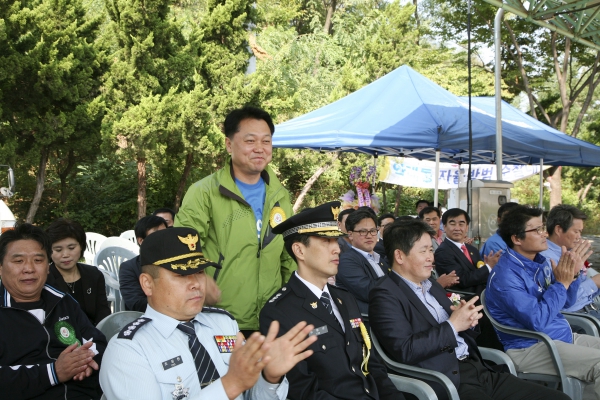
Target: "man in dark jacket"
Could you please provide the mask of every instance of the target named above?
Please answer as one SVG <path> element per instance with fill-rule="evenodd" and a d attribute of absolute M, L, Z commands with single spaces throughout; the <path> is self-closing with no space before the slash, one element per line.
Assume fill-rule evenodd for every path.
<path fill-rule="evenodd" d="M 346 221 L 346 228 L 352 244 L 352 248 L 340 254 L 339 269 L 336 278 L 336 285 L 349 291 L 357 300 L 361 313 L 368 314 L 368 293 L 378 279 L 388 272 L 389 267 L 385 259 L 375 252 L 374 248 L 377 242 L 377 221 L 374 212 L 360 209 L 349 215 Z"/>
<path fill-rule="evenodd" d="M 370 320 L 373 331 L 386 353 L 393 359 L 399 362 L 441 372 L 447 376 L 455 385 L 461 400 L 500 399 L 540 399 L 569 399 L 565 394 L 535 384 L 523 381 L 508 373 L 494 372 L 483 360 L 474 339 L 477 333 L 474 329 L 481 317 L 482 306 L 475 306 L 476 296 L 468 302 L 462 301 L 454 305 L 449 300 L 444 289 L 436 282 L 430 279 L 433 260 L 433 254 L 431 238 L 434 232 L 426 223 L 418 220 L 399 221 L 389 226 L 384 239 L 388 257 L 392 262 L 392 271 L 375 285 L 370 294 Z M 439 399 L 448 398 L 445 391 L 439 384 L 431 384 Z"/>
<path fill-rule="evenodd" d="M 261 332 L 267 332 L 272 321 L 279 321 L 281 335 L 303 320 L 316 327 L 309 335 L 318 335 L 318 340 L 309 348 L 314 351 L 313 355 L 300 362 L 286 374 L 290 384 L 288 396 L 291 400 L 308 399 L 388 399 L 400 400 L 404 398 L 389 379 L 385 368 L 371 348 L 369 336 L 362 320 L 360 311 L 352 295 L 345 290 L 327 284 L 327 278 L 337 272 L 340 251 L 337 239 L 345 234 L 337 228 L 336 218 L 341 202 L 330 202 L 315 208 L 308 209 L 288 219 L 275 228 L 273 232 L 283 235 L 286 249 L 298 265 L 298 269 L 289 280 L 267 303 L 260 313 Z"/>
<path fill-rule="evenodd" d="M 48 237 L 41 229 L 30 224 L 23 224 L 0 235 L 0 274 L 2 281 L 0 288 L 0 324 L 3 328 L 0 337 L 0 392 L 3 399 L 100 399 L 101 393 L 98 378 L 99 364 L 107 344 L 105 336 L 94 327 L 73 298 L 45 284 L 49 268 L 50 243 Z"/>
<path fill-rule="evenodd" d="M 139 277 L 141 273 L 140 255 L 135 257 L 122 263 L 119 269 L 119 277 L 120 291 L 124 301 L 126 310 L 145 312 L 147 305 L 147 298 L 140 285 L 139 281 Z M 166 220 L 159 216 L 147 216 L 140 219 L 136 224 L 134 230 L 137 242 L 140 246 L 145 238 L 152 233 L 159 230 L 168 228 Z"/>

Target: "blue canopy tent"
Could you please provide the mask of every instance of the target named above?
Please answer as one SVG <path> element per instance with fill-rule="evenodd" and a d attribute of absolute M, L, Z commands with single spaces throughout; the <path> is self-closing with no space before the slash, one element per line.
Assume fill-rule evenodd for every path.
<path fill-rule="evenodd" d="M 468 100 L 452 94 L 407 66 L 402 66 L 374 82 L 335 102 L 299 117 L 277 125 L 273 141 L 275 147 L 306 149 L 322 151 L 349 151 L 375 155 L 403 156 L 435 160 L 436 150 L 440 150 L 440 162 L 468 163 Z M 504 102 L 502 111 L 503 147 L 503 164 L 533 164 L 542 161 L 547 165 L 580 166 L 600 166 L 600 147 L 568 136 L 532 118 Z M 473 163 L 495 163 L 495 114 L 493 98 L 472 98 Z"/>

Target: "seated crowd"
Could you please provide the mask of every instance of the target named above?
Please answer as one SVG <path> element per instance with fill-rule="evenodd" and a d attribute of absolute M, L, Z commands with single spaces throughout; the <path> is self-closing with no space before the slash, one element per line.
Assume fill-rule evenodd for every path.
<path fill-rule="evenodd" d="M 509 203 L 498 209 L 498 230 L 478 251 L 468 236 L 470 217 L 457 207 L 444 212 L 421 199 L 414 205 L 418 217 L 377 214 L 369 207 L 343 210 L 338 200 L 293 214 L 288 194 L 269 167 L 274 126 L 269 114 L 249 106 L 229 113 L 224 124 L 226 148 L 230 155 L 225 167 L 191 186 L 176 215 L 171 209 L 160 209 L 138 221 L 134 229 L 140 255 L 121 264 L 118 278 L 125 309 L 144 313 L 110 338 L 95 327 L 110 314 L 103 270 L 80 262 L 86 247 L 85 231 L 79 223 L 61 218 L 44 229 L 24 223 L 0 235 L 0 398 L 12 399 L 158 399 L 371 399 L 402 399 L 415 397 L 398 389 L 372 343 L 371 332 L 392 360 L 444 373 L 463 399 L 570 399 L 565 393 L 519 378 L 484 360 L 480 346 L 504 349 L 519 371 L 556 374 L 545 348 L 535 340 L 495 332 L 490 320 L 483 315 L 480 295 L 485 290 L 489 315 L 502 324 L 546 333 L 556 343 L 567 374 L 587 384 L 585 398 L 600 399 L 600 339 L 574 331 L 560 311 L 570 311 L 598 317 L 596 302 L 600 286 L 600 276 L 586 267 L 591 245 L 580 237 L 587 216 L 574 206 L 554 206 L 544 223 L 541 210 Z M 439 399 L 448 398 L 442 386 L 428 381 Z"/>
<path fill-rule="evenodd" d="M 513 204 L 499 211 L 499 235 L 506 248 L 483 247 L 482 254 L 467 241 L 469 217 L 462 209 L 450 209 L 441 217 L 437 207 L 423 207 L 418 218 L 386 216 L 379 218 L 367 209 L 345 210 L 340 218 L 340 202 L 330 202 L 290 217 L 273 228 L 273 234 L 282 235 L 285 249 L 298 267 L 289 280 L 268 300 L 260 312 L 260 330 L 244 338 L 232 313 L 212 306 L 218 302 L 220 291 L 205 269 L 222 267 L 205 256 L 196 229 L 169 226 L 162 217 L 151 216 L 140 219 L 135 228 L 141 255 L 122 264 L 119 275 L 125 308 L 145 313 L 112 338 L 107 338 L 94 326 L 110 313 L 102 274 L 97 267 L 79 263 L 86 245 L 84 229 L 76 222 L 60 218 L 44 230 L 24 223 L 0 236 L 0 266 L 2 302 L 0 318 L 4 327 L 0 343 L 0 391 L 10 399 L 99 399 L 103 392 L 107 399 L 263 398 L 267 399 L 346 398 L 400 399 L 413 396 L 399 392 L 390 380 L 387 369 L 370 343 L 370 327 L 388 356 L 396 361 L 441 372 L 455 385 L 461 399 L 569 399 L 565 394 L 497 370 L 482 358 L 476 338 L 484 334 L 479 294 L 486 288 L 488 308 L 493 318 L 506 325 L 543 332 L 554 339 L 568 375 L 589 383 L 588 398 L 600 398 L 600 338 L 574 332 L 559 311 L 566 310 L 597 316 L 594 301 L 600 286 L 583 264 L 591 253 L 589 243 L 580 238 L 586 216 L 575 207 L 562 205 L 552 208 L 544 224 L 541 210 Z M 555 374 L 552 363 L 543 345 L 535 340 L 499 333 L 500 341 L 518 370 Z M 450 301 L 446 287 L 472 292 L 459 301 Z M 440 400 L 448 395 L 439 384 L 428 382 Z M 385 254 L 373 251 L 380 242 Z M 327 282 L 335 276 L 336 285 Z"/>

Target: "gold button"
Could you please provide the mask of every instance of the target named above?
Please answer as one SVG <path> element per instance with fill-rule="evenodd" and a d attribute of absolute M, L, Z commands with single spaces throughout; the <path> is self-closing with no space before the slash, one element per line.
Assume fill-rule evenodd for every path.
<path fill-rule="evenodd" d="M 326 350 L 326 345 L 323 345 L 322 348 L 324 350 Z"/>

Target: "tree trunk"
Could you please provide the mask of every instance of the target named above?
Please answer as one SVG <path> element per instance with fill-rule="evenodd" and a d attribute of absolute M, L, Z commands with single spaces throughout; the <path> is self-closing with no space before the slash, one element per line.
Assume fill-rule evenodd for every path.
<path fill-rule="evenodd" d="M 36 214 L 41 200 L 44 189 L 44 185 L 45 181 L 46 171 L 49 152 L 48 148 L 43 148 L 41 151 L 40 163 L 36 177 L 36 189 L 29 209 L 27 214 L 26 221 L 28 223 L 33 223 Z"/>
<path fill-rule="evenodd" d="M 398 184 L 396 194 L 395 206 L 394 215 L 397 216 L 399 215 L 400 202 L 403 186 Z"/>
<path fill-rule="evenodd" d="M 550 174 L 547 179 L 550 184 L 550 209 L 555 206 L 562 203 L 562 184 L 561 175 L 562 167 L 558 166 L 550 169 Z"/>
<path fill-rule="evenodd" d="M 339 157 L 340 152 L 336 152 L 335 156 L 333 157 L 331 161 L 324 165 L 318 168 L 315 172 L 307 182 L 301 191 L 293 206 L 293 212 L 297 213 L 306 195 L 318 178 L 332 166 L 333 161 Z"/>
<path fill-rule="evenodd" d="M 187 154 L 186 159 L 184 170 L 179 183 L 174 205 L 175 212 L 178 212 L 183 197 L 184 191 L 186 184 L 193 162 L 193 153 L 191 152 Z"/>
<path fill-rule="evenodd" d="M 137 161 L 138 188 L 138 196 L 137 200 L 138 208 L 138 220 L 146 216 L 147 199 L 146 194 L 147 179 L 146 172 L 146 158 L 144 157 L 138 156 Z"/>
<path fill-rule="evenodd" d="M 332 33 L 332 22 L 333 14 L 337 5 L 337 0 L 331 0 L 328 6 L 327 7 L 327 11 L 325 23 L 323 29 L 324 33 L 331 35 Z"/>
<path fill-rule="evenodd" d="M 387 211 L 387 203 L 386 188 L 387 184 L 383 182 L 381 182 L 382 196 L 382 205 L 381 210 L 382 208 L 382 213 L 386 213 Z"/>
<path fill-rule="evenodd" d="M 527 95 L 529 103 L 531 116 L 537 119 L 537 118 L 533 96 L 527 75 L 523 63 L 523 55 L 520 47 L 517 41 L 514 33 L 507 20 L 503 22 L 508 31 L 512 42 L 515 47 L 517 54 L 516 60 L 520 71 L 521 77 L 523 81 L 523 86 Z"/>
<path fill-rule="evenodd" d="M 61 205 L 63 208 L 63 212 L 67 211 L 66 210 L 66 206 L 68 195 L 67 178 L 71 172 L 75 164 L 75 159 L 73 150 L 71 148 L 67 156 L 67 166 L 61 171 L 57 171 L 60 179 L 61 195 Z"/>
<path fill-rule="evenodd" d="M 587 195 L 588 192 L 597 177 L 595 176 L 593 176 L 590 181 L 586 186 L 579 198 L 579 206 L 580 208 L 582 204 Z"/>
<path fill-rule="evenodd" d="M 420 21 L 418 11 L 418 4 L 417 0 L 413 0 L 413 4 L 415 8 L 414 16 L 415 18 L 417 30 L 418 31 L 420 27 Z M 418 46 L 420 41 L 420 32 L 417 33 L 416 45 Z"/>

